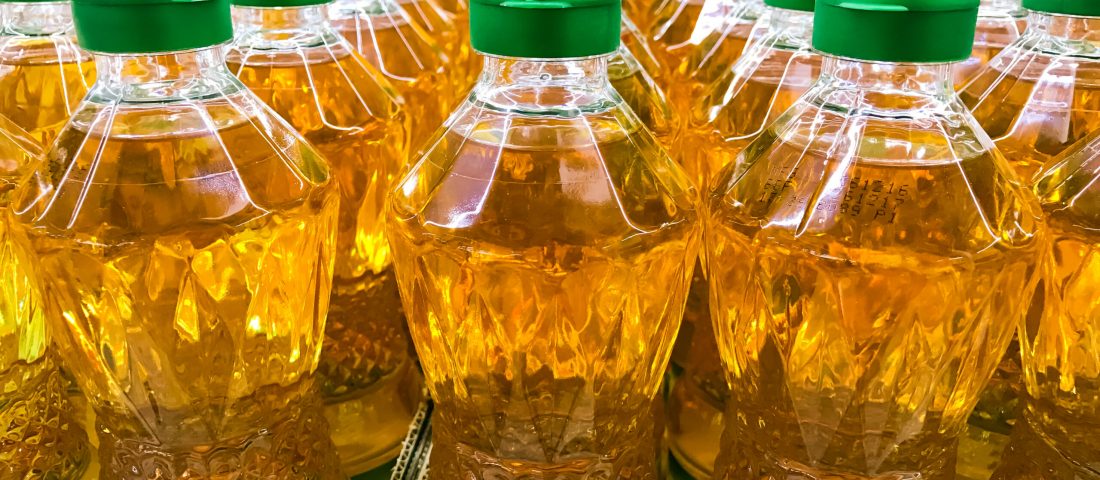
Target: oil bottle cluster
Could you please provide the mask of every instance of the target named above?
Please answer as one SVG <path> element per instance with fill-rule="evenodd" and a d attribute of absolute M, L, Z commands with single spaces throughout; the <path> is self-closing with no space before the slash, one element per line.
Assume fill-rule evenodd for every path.
<path fill-rule="evenodd" d="M 429 398 L 433 404 L 430 469 L 411 476 L 436 479 L 591 479 L 1100 480 L 1100 152 L 1100 3 L 1085 0 L 610 0 L 0 0 L 0 427 L 0 479 L 338 480 L 389 467 Z"/>

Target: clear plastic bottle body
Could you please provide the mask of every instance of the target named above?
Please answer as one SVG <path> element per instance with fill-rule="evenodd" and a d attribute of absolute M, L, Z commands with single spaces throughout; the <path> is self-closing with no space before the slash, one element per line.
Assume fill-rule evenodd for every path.
<path fill-rule="evenodd" d="M 1046 443 L 1046 448 L 1037 448 L 1035 460 L 1044 458 L 1062 467 L 1053 471 L 1082 470 L 1071 476 L 1042 478 L 1100 478 L 1100 446 L 1096 434 L 1100 426 L 1100 350 L 1096 346 L 1100 328 L 1100 312 L 1096 308 L 1097 288 L 1100 265 L 1100 189 L 1096 184 L 1100 162 L 1100 132 L 1094 132 L 1091 136 L 1056 158 L 1040 173 L 1035 188 L 1047 217 L 1052 236 L 1052 250 L 1045 260 L 1045 289 L 1036 297 L 1040 307 L 1019 332 L 1027 397 L 1023 416 L 1033 437 L 1032 444 Z M 1043 450 L 1058 452 L 1040 455 Z"/>
<path fill-rule="evenodd" d="M 1025 29 L 1026 25 L 1027 11 L 1022 8 L 1019 0 L 982 0 L 978 13 L 974 45 L 970 57 L 954 66 L 954 83 L 957 89 L 962 89 L 979 74 L 982 68 L 1005 48 L 1019 38 Z"/>
<path fill-rule="evenodd" d="M 338 0 L 329 6 L 329 18 L 332 26 L 350 42 L 358 53 L 380 72 L 405 100 L 406 114 L 411 120 L 409 154 L 414 154 L 422 147 L 445 117 L 453 101 L 454 89 L 446 71 L 451 61 L 438 42 L 429 35 L 412 15 L 393 0 Z"/>
<path fill-rule="evenodd" d="M 77 479 L 87 466 L 89 457 L 87 438 L 68 399 L 65 384 L 57 368 L 47 329 L 40 279 L 41 275 L 24 231 L 14 223 L 10 206 L 15 189 L 24 181 L 41 154 L 41 148 L 31 136 L 8 119 L 0 117 L 0 278 L 4 278 L 0 285 L 0 385 L 6 386 L 0 393 L 0 424 L 5 426 L 4 439 L 0 444 L 0 479 L 42 478 Z"/>
<path fill-rule="evenodd" d="M 338 478 L 338 464 L 311 380 L 319 356 L 332 276 L 338 196 L 322 157 L 227 70 L 219 46 L 191 51 L 143 55 L 97 55 L 97 80 L 22 193 L 17 211 L 46 271 L 47 313 L 63 358 L 97 414 L 101 477 L 131 479 L 265 475 L 275 479 Z"/>
<path fill-rule="evenodd" d="M 662 147 L 670 150 L 679 127 L 679 117 L 670 105 L 668 98 L 655 77 L 660 68 L 642 33 L 624 15 L 622 24 L 621 43 L 619 49 L 608 61 L 609 78 L 612 85 L 643 123 L 656 136 Z"/>
<path fill-rule="evenodd" d="M 228 66 L 248 88 L 283 117 L 327 159 L 341 194 L 336 251 L 336 268 L 319 372 L 319 379 L 333 433 L 345 470 L 351 474 L 364 472 L 396 456 L 420 400 L 421 382 L 414 362 L 391 266 L 390 248 L 384 236 L 383 204 L 396 176 L 406 166 L 408 138 L 407 118 L 393 89 L 380 72 L 358 55 L 350 44 L 326 22 L 323 6 L 282 8 L 234 7 L 236 38 L 226 53 Z"/>
<path fill-rule="evenodd" d="M 994 58 L 961 92 L 960 96 L 1025 181 L 1032 181 L 1035 174 L 1049 159 L 1100 128 L 1100 94 L 1100 22 L 1100 18 L 1054 15 L 1032 12 L 1024 35 Z"/>
<path fill-rule="evenodd" d="M 729 478 L 748 471 L 754 478 L 954 478 L 954 447 L 970 413 L 1026 310 L 1046 232 L 1034 196 L 1019 184 L 1010 167 L 954 94 L 949 64 L 884 64 L 825 57 L 820 80 L 719 175 L 708 202 L 707 262 L 716 337 L 731 388 L 727 431 L 716 471 Z"/>
<path fill-rule="evenodd" d="M 390 208 L 389 233 L 409 324 L 437 408 L 433 421 L 432 475 L 442 478 L 524 477 L 554 474 L 555 478 L 657 478 L 652 409 L 679 322 L 696 249 L 698 228 L 691 185 L 610 87 L 605 56 L 552 62 L 488 56 L 481 80 L 407 176 L 396 187 Z"/>
<path fill-rule="evenodd" d="M 685 168 L 699 187 L 706 188 L 720 169 L 736 160 L 743 149 L 801 97 L 816 80 L 820 73 L 822 57 L 812 49 L 813 13 L 768 7 L 766 33 L 749 47 L 728 72 L 711 85 L 693 105 L 688 121 L 673 150 L 675 160 Z M 699 264 L 696 269 L 685 312 L 678 351 L 688 352 L 680 359 L 683 370 L 670 397 L 670 434 L 672 450 L 680 463 L 696 478 L 710 478 L 718 454 L 728 391 L 711 324 L 708 287 L 703 264 Z"/>
<path fill-rule="evenodd" d="M 0 35 L 0 114 L 7 117 L 41 144 L 48 146 L 67 121 L 95 78 L 94 63 L 91 56 L 77 46 L 69 2 L 0 2 L 0 21 L 3 25 Z"/>
<path fill-rule="evenodd" d="M 665 71 L 662 85 L 669 93 L 677 112 L 688 112 L 694 99 L 709 85 L 726 72 L 742 53 L 746 45 L 764 32 L 756 26 L 765 9 L 761 0 L 677 0 L 667 2 L 658 14 L 649 32 L 650 42 Z"/>

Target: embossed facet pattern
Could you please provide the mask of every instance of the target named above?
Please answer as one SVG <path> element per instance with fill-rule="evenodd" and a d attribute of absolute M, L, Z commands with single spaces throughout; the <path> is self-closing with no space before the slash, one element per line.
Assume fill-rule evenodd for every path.
<path fill-rule="evenodd" d="M 948 67 L 872 67 L 834 60 L 830 80 L 818 84 L 742 154 L 744 162 L 724 168 L 711 197 L 708 221 L 708 261 L 716 335 L 732 390 L 721 474 L 736 479 L 750 471 L 753 478 L 954 478 L 954 445 L 981 390 L 996 367 L 1029 298 L 1043 231 L 1035 199 L 1019 186 L 1002 156 L 994 152 L 948 89 Z"/>
<path fill-rule="evenodd" d="M 19 209 L 48 275 L 49 312 L 63 356 L 97 414 L 102 476 L 114 478 L 253 478 L 329 478 L 325 465 L 337 462 L 325 428 L 308 428 L 300 403 L 307 400 L 320 349 L 332 272 L 337 196 L 320 156 L 231 76 L 214 49 L 172 55 L 101 58 L 100 79 L 35 176 Z M 285 457 L 283 437 L 293 437 L 297 457 Z"/>

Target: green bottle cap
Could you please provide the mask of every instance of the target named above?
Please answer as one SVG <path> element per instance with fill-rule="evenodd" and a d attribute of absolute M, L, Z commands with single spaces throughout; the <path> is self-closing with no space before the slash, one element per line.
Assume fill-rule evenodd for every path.
<path fill-rule="evenodd" d="M 72 9 L 79 44 L 85 49 L 94 52 L 116 54 L 134 54 L 167 52 L 189 50 L 213 46 L 231 40 L 233 35 L 229 0 L 72 0 Z"/>
<path fill-rule="evenodd" d="M 619 47 L 621 22 L 621 0 L 471 0 L 469 9 L 471 42 L 474 49 L 489 55 L 545 59 L 586 57 L 613 53 Z"/>
<path fill-rule="evenodd" d="M 975 33 L 979 0 L 817 0 L 815 10 L 813 47 L 826 54 L 862 60 L 898 63 L 944 63 L 964 60 L 971 54 Z"/>
<path fill-rule="evenodd" d="M 335 0 L 231 0 L 232 5 L 246 7 L 273 8 L 302 7 L 324 5 L 332 2 Z"/>
<path fill-rule="evenodd" d="M 765 5 L 772 7 L 784 9 L 804 11 L 809 12 L 813 12 L 815 8 L 815 0 L 764 0 Z"/>
<path fill-rule="evenodd" d="M 1093 0 L 1023 0 L 1023 7 L 1029 10 L 1046 13 L 1077 16 L 1100 16 L 1100 2 Z"/>

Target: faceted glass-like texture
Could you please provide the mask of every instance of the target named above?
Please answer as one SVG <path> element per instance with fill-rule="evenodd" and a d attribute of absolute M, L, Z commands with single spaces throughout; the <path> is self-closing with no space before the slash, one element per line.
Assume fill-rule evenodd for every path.
<path fill-rule="evenodd" d="M 754 478 L 954 478 L 954 445 L 981 390 L 994 371 L 1031 298 L 1038 255 L 1045 246 L 1045 231 L 1034 196 L 1020 185 L 1008 164 L 953 93 L 950 65 L 903 65 L 825 58 L 820 80 L 720 174 L 710 195 L 707 222 L 707 261 L 715 332 L 731 389 L 722 457 L 728 464 L 718 475 L 737 478 L 749 471 Z"/>
<path fill-rule="evenodd" d="M 94 80 L 95 70 L 92 57 L 77 46 L 69 2 L 4 2 L 0 7 L 0 113 L 27 132 L 41 145 L 48 146 L 68 120 Z"/>
<path fill-rule="evenodd" d="M 123 479 L 228 477 L 290 479 L 337 478 L 339 465 L 310 380 L 317 366 L 331 287 L 338 195 L 321 155 L 226 70 L 220 46 L 187 52 L 155 55 L 98 56 L 98 80 L 22 193 L 18 211 L 41 260 L 50 322 L 62 356 L 96 413 L 102 477 Z"/>
<path fill-rule="evenodd" d="M 227 65 L 247 87 L 283 117 L 327 159 L 341 193 L 336 252 L 336 270 L 319 372 L 328 413 L 342 462 L 349 473 L 365 472 L 396 455 L 419 403 L 420 386 L 391 265 L 390 249 L 383 232 L 385 198 L 399 171 L 406 166 L 407 120 L 392 87 L 376 69 L 365 62 L 343 38 L 325 22 L 322 6 L 290 8 L 234 8 L 237 37 L 227 52 Z"/>
<path fill-rule="evenodd" d="M 665 93 L 659 85 L 655 76 L 660 73 L 660 67 L 643 34 L 624 15 L 622 24 L 621 43 L 619 48 L 608 61 L 609 77 L 612 85 L 643 123 L 657 138 L 662 147 L 670 149 L 678 128 L 679 117 L 671 107 Z"/>
<path fill-rule="evenodd" d="M 653 408 L 681 315 L 699 233 L 691 184 L 609 85 L 605 56 L 574 61 L 540 61 L 489 57 L 479 84 L 395 190 L 388 219 L 398 278 L 413 338 L 437 409 L 433 421 L 432 475 L 436 478 L 517 478 L 552 475 L 556 478 L 657 478 Z"/>
<path fill-rule="evenodd" d="M 1045 163 L 1100 127 L 1100 18 L 1067 16 L 1031 13 L 1025 34 L 994 58 L 961 92 L 961 97 L 1024 181 L 1030 182 Z"/>
<path fill-rule="evenodd" d="M 8 119 L 0 116 L 0 280 L 0 387 L 0 425 L 4 426 L 0 449 L 0 479 L 78 478 L 86 467 L 89 454 L 87 438 L 69 402 L 64 382 L 57 368 L 47 332 L 40 280 L 41 272 L 23 230 L 13 223 L 10 206 L 14 190 L 25 180 L 42 153 L 34 139 Z"/>
<path fill-rule="evenodd" d="M 982 68 L 1006 47 L 1018 39 L 1025 29 L 1027 13 L 1021 6 L 1019 0 L 982 0 L 979 8 L 973 48 L 970 57 L 954 66 L 954 83 L 957 89 L 962 89 L 981 72 Z"/>

